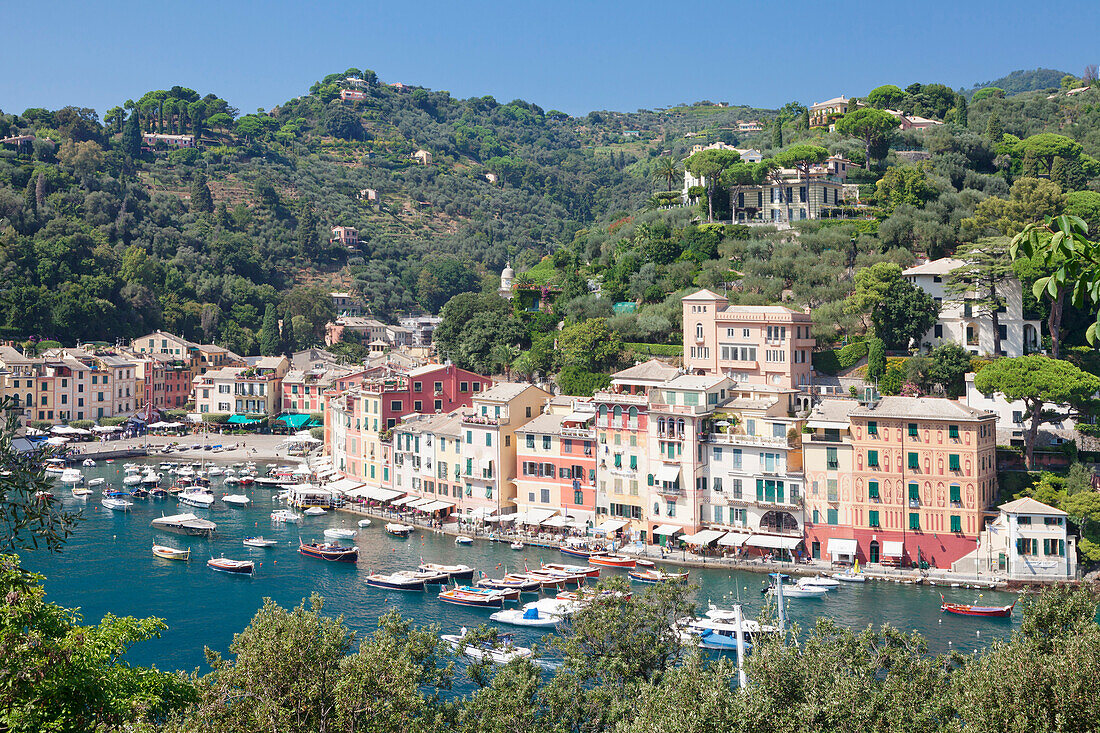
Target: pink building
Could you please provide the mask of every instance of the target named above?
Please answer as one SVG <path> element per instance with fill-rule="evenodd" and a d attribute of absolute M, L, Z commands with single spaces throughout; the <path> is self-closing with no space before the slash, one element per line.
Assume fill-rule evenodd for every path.
<path fill-rule="evenodd" d="M 815 344 L 811 331 L 812 322 L 810 314 L 780 306 L 756 306 L 730 305 L 728 299 L 707 289 L 683 298 L 683 335 L 685 367 L 695 374 L 722 374 L 735 381 L 806 390 L 811 382 L 811 354 Z"/>
<path fill-rule="evenodd" d="M 187 360 L 180 358 L 173 358 L 163 354 L 156 353 L 141 355 L 134 359 L 136 368 L 136 377 L 143 400 L 142 406 L 148 405 L 157 409 L 169 409 L 182 408 L 191 399 L 192 381 L 192 374 Z"/>
<path fill-rule="evenodd" d="M 560 412 L 540 415 L 516 430 L 516 503 L 520 513 L 542 510 L 554 510 L 574 522 L 596 524 L 596 436 L 593 424 L 596 416 L 592 411 L 574 411 L 572 405 Z"/>
<path fill-rule="evenodd" d="M 349 89 L 343 89 L 340 93 L 341 100 L 346 101 L 362 101 L 366 99 L 366 94 L 361 91 Z"/>

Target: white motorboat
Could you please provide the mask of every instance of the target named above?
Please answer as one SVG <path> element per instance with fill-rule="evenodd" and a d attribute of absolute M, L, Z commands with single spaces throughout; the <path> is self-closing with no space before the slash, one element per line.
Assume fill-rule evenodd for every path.
<path fill-rule="evenodd" d="M 277 540 L 266 539 L 261 536 L 256 536 L 254 537 L 247 537 L 243 540 L 243 544 L 248 547 L 263 548 L 271 547 L 277 545 Z"/>
<path fill-rule="evenodd" d="M 828 589 L 834 589 L 839 587 L 840 583 L 835 577 L 819 576 L 813 577 L 805 577 L 798 580 L 797 585 L 804 587 L 808 586 L 815 587 L 820 587 Z"/>
<path fill-rule="evenodd" d="M 324 536 L 331 539 L 349 539 L 353 538 L 357 535 L 357 531 L 353 529 L 339 528 L 331 528 L 324 531 Z"/>
<path fill-rule="evenodd" d="M 458 536 L 455 540 L 455 545 L 473 545 L 473 539 L 467 536 Z"/>
<path fill-rule="evenodd" d="M 839 573 L 832 574 L 832 578 L 838 581 L 853 583 L 862 583 L 866 582 L 866 576 L 858 572 L 847 571 Z"/>
<path fill-rule="evenodd" d="M 472 659 L 479 660 L 488 659 L 495 663 L 505 664 L 515 659 L 533 657 L 532 649 L 513 645 L 511 635 L 500 635 L 499 640 L 496 645 L 486 642 L 475 645 L 465 643 L 464 638 L 468 635 L 464 626 L 459 635 L 441 635 L 441 639 L 447 642 L 457 651 Z"/>
<path fill-rule="evenodd" d="M 321 507 L 314 506 L 304 510 L 304 514 L 308 516 L 322 516 L 326 514 L 326 510 Z"/>
<path fill-rule="evenodd" d="M 97 464 L 92 458 L 88 458 L 81 462 L 83 467 L 93 467 Z"/>
<path fill-rule="evenodd" d="M 520 550 L 524 549 L 524 544 L 521 542 L 514 542 L 509 546 L 513 550 Z"/>
<path fill-rule="evenodd" d="M 717 618 L 712 617 L 703 619 L 683 619 L 674 626 L 682 640 L 696 643 L 702 648 L 715 650 L 736 651 L 738 626 L 734 618 Z M 755 638 L 763 634 L 777 633 L 778 629 L 772 626 L 762 626 L 754 619 L 742 619 L 740 627 L 746 652 L 750 651 Z M 722 611 L 723 615 L 727 613 L 732 615 L 733 611 Z"/>
<path fill-rule="evenodd" d="M 238 506 L 245 506 L 249 504 L 251 500 L 247 496 L 239 494 L 227 494 L 222 496 L 222 501 L 225 503 Z"/>
<path fill-rule="evenodd" d="M 519 626 L 542 627 L 552 627 L 557 625 L 566 618 L 579 610 L 581 604 L 575 601 L 552 598 L 545 598 L 525 604 L 522 608 L 501 610 L 490 615 L 490 619 L 502 623 Z"/>
<path fill-rule="evenodd" d="M 173 515 L 159 517 L 152 520 L 151 524 L 154 528 L 174 533 L 192 536 L 209 536 L 215 531 L 216 527 L 215 523 L 206 519 L 202 519 L 191 513 Z"/>
<path fill-rule="evenodd" d="M 128 473 L 123 479 L 123 485 L 136 485 L 142 483 L 142 477 L 137 473 Z"/>
<path fill-rule="evenodd" d="M 279 522 L 301 523 L 303 516 L 291 510 L 287 509 L 280 509 L 272 512 L 271 515 L 272 520 Z"/>
<path fill-rule="evenodd" d="M 77 469 L 65 469 L 59 478 L 60 482 L 68 484 L 75 484 L 82 483 L 84 479 L 83 474 Z"/>
<path fill-rule="evenodd" d="M 829 592 L 828 588 L 809 586 L 803 586 L 792 584 L 784 584 L 782 592 L 784 598 L 820 598 L 824 596 Z M 767 587 L 766 593 L 772 596 L 776 596 L 776 586 Z"/>
<path fill-rule="evenodd" d="M 94 493 L 91 489 L 85 488 L 80 488 L 74 485 L 71 490 L 73 497 L 79 499 L 85 499 Z"/>
<path fill-rule="evenodd" d="M 213 466 L 208 469 L 207 473 L 210 477 L 223 475 L 224 472 L 222 468 L 215 466 Z"/>
<path fill-rule="evenodd" d="M 130 511 L 133 506 L 133 503 L 125 500 L 114 498 L 103 498 L 101 501 L 103 507 L 110 510 L 126 512 Z"/>
<path fill-rule="evenodd" d="M 358 527 L 363 528 L 371 526 L 371 519 L 362 519 L 357 522 Z"/>
<path fill-rule="evenodd" d="M 96 486 L 105 484 L 106 480 L 103 478 L 95 478 L 88 481 L 87 484 L 89 486 Z"/>
<path fill-rule="evenodd" d="M 204 488 L 200 487 L 190 487 L 176 496 L 179 503 L 199 508 L 210 508 L 213 504 L 215 500 L 214 495 Z"/>
<path fill-rule="evenodd" d="M 148 471 L 141 475 L 141 483 L 148 485 L 159 485 L 162 476 L 152 471 Z"/>

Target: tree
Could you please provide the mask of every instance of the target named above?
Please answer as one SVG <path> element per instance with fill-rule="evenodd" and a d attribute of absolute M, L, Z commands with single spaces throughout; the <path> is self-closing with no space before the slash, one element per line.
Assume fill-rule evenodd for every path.
<path fill-rule="evenodd" d="M 895 109 L 899 108 L 909 95 L 903 90 L 892 84 L 887 84 L 875 88 L 868 93 L 866 99 L 871 106 L 880 109 L 890 108 Z"/>
<path fill-rule="evenodd" d="M 708 199 L 708 222 L 713 222 L 713 198 L 715 189 L 719 183 L 722 171 L 736 163 L 740 160 L 740 155 L 733 150 L 711 149 L 701 151 L 689 157 L 685 163 L 685 167 L 696 177 L 703 179 Z"/>
<path fill-rule="evenodd" d="M 678 163 L 670 156 L 662 156 L 657 162 L 654 171 L 654 176 L 659 180 L 664 181 L 667 185 L 667 191 L 671 193 L 675 185 L 683 181 L 683 173 Z"/>
<path fill-rule="evenodd" d="M 848 312 L 860 314 L 873 326 L 875 335 L 883 340 L 889 349 L 906 348 L 913 339 L 918 342 L 935 323 L 938 313 L 938 307 L 933 299 L 922 290 L 904 279 L 900 266 L 891 262 L 880 262 L 870 267 L 857 270 L 855 277 L 856 287 L 847 300 L 845 308 Z"/>
<path fill-rule="evenodd" d="M 213 198 L 208 185 L 205 173 L 199 171 L 194 177 L 191 186 L 191 194 L 190 205 L 192 212 L 199 213 L 213 213 L 214 209 L 214 205 Z"/>
<path fill-rule="evenodd" d="M 622 343 L 618 334 L 607 329 L 607 319 L 589 319 L 583 322 L 566 326 L 558 336 L 559 361 L 562 367 L 573 366 L 592 372 L 602 372 L 618 365 L 622 355 Z"/>
<path fill-rule="evenodd" d="M 91 182 L 103 164 L 103 149 L 95 142 L 90 140 L 81 142 L 75 142 L 71 140 L 64 140 L 61 145 L 58 152 L 58 157 L 62 164 L 71 168 L 86 190 L 90 190 Z"/>
<path fill-rule="evenodd" d="M 1069 407 L 1072 418 L 1091 415 L 1095 407 L 1093 397 L 1100 388 L 1100 379 L 1065 361 L 1037 355 L 996 359 L 978 372 L 975 377 L 975 387 L 985 395 L 1000 393 L 1009 401 L 1021 400 L 1025 405 L 1024 421 L 1028 426 L 1024 436 L 1026 461 L 1029 468 L 1034 468 L 1033 455 L 1039 428 L 1042 424 L 1063 420 L 1067 416 L 1044 409 L 1044 405 L 1051 404 Z"/>
<path fill-rule="evenodd" d="M 295 332 L 294 316 L 287 312 L 284 317 L 282 322 L 281 343 L 281 352 L 289 358 L 297 349 L 297 339 Z"/>
<path fill-rule="evenodd" d="M 577 366 L 567 366 L 560 371 L 555 379 L 563 394 L 577 396 L 592 396 L 595 391 L 607 388 L 611 383 L 611 376 L 607 373 L 591 372 Z"/>
<path fill-rule="evenodd" d="M 1049 175 L 1056 158 L 1075 159 L 1081 155 L 1083 149 L 1081 144 L 1071 138 L 1051 133 L 1040 133 L 1024 139 L 1016 147 L 1016 153 L 1025 157 L 1029 156 L 1040 165 L 1040 172 Z"/>
<path fill-rule="evenodd" d="M 807 144 L 799 144 L 790 147 L 777 155 L 773 159 L 775 163 L 781 167 L 795 168 L 798 172 L 801 188 L 807 192 L 804 202 L 807 206 L 807 215 L 809 215 L 809 189 L 807 183 L 812 166 L 824 162 L 829 156 L 828 150 L 824 147 Z"/>
<path fill-rule="evenodd" d="M 885 353 L 885 345 L 882 339 L 876 337 L 868 340 L 867 370 L 866 371 L 868 380 L 879 380 L 885 373 L 887 363 Z"/>
<path fill-rule="evenodd" d="M 259 336 L 259 347 L 262 354 L 267 356 L 279 354 L 281 341 L 276 307 L 274 303 L 268 303 L 265 310 L 264 314 L 262 327 Z"/>
<path fill-rule="evenodd" d="M 876 184 L 876 199 L 888 213 L 904 204 L 922 209 L 928 202 L 937 198 L 940 192 L 930 180 L 924 170 L 913 166 L 891 166 Z"/>
<path fill-rule="evenodd" d="M 992 325 L 994 344 L 994 355 L 998 356 L 1002 354 L 1000 326 L 1000 312 L 1007 302 L 1005 296 L 1009 283 L 1015 279 L 1008 251 L 1009 241 L 1006 237 L 984 238 L 972 243 L 965 244 L 957 250 L 956 256 L 963 264 L 951 271 L 945 289 L 958 302 L 967 304 L 978 313 L 980 318 L 988 318 Z"/>
<path fill-rule="evenodd" d="M 121 142 L 121 148 L 123 153 L 132 161 L 141 157 L 142 137 L 138 112 L 134 110 L 127 119 L 123 127 Z"/>
<path fill-rule="evenodd" d="M 755 164 L 738 162 L 723 170 L 720 177 L 721 185 L 729 191 L 730 199 L 731 221 L 737 223 L 738 197 L 748 189 L 762 184 L 766 178 L 769 168 L 762 163 Z"/>
<path fill-rule="evenodd" d="M 1004 130 L 996 110 L 992 110 L 987 120 L 987 124 L 985 130 L 985 136 L 995 145 L 1000 143 L 1004 135 Z"/>
<path fill-rule="evenodd" d="M 781 117 L 777 117 L 773 120 L 772 127 L 771 147 L 775 150 L 780 150 L 783 146 L 783 128 L 782 130 L 783 120 Z"/>
<path fill-rule="evenodd" d="M 359 117 L 347 107 L 338 101 L 332 101 L 326 108 L 323 120 L 323 127 L 326 132 L 335 137 L 350 140 L 357 140 L 362 139 L 364 131 Z"/>
<path fill-rule="evenodd" d="M 860 108 L 845 115 L 837 121 L 836 128 L 839 133 L 859 138 L 865 143 L 866 168 L 870 170 L 872 145 L 879 141 L 887 140 L 900 123 L 895 117 L 886 112 L 870 108 Z"/>
<path fill-rule="evenodd" d="M 318 230 L 318 223 L 312 202 L 306 200 L 301 203 L 301 210 L 298 220 L 296 236 L 299 257 L 309 260 L 313 260 L 318 252 L 320 241 Z"/>
<path fill-rule="evenodd" d="M 945 342 L 936 346 L 931 353 L 931 362 L 929 376 L 932 382 L 940 385 L 949 399 L 957 399 L 966 394 L 965 375 L 971 369 L 971 355 L 964 347 L 953 342 Z"/>

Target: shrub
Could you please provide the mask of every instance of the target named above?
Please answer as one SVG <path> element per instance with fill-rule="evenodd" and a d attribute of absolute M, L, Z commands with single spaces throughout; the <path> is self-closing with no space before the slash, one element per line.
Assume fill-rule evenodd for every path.
<path fill-rule="evenodd" d="M 310 435 L 314 438 L 320 440 L 324 440 L 324 428 L 320 427 L 315 427 L 310 429 Z"/>
<path fill-rule="evenodd" d="M 118 426 L 123 424 L 127 421 L 127 417 L 106 417 L 99 420 L 100 425 L 105 426 Z"/>
<path fill-rule="evenodd" d="M 640 355 L 675 357 L 683 357 L 683 346 L 674 344 L 623 343 L 624 347 L 628 350 Z"/>
<path fill-rule="evenodd" d="M 843 370 L 850 369 L 859 363 L 868 353 L 868 343 L 862 341 L 849 344 L 839 349 L 814 352 L 812 358 L 812 364 L 815 370 L 827 374 L 836 374 Z"/>
<path fill-rule="evenodd" d="M 225 424 L 230 416 L 228 413 L 207 413 L 202 416 L 203 422 L 209 424 Z"/>
<path fill-rule="evenodd" d="M 69 423 L 70 427 L 86 430 L 90 429 L 95 425 L 94 421 L 88 420 L 74 420 Z"/>

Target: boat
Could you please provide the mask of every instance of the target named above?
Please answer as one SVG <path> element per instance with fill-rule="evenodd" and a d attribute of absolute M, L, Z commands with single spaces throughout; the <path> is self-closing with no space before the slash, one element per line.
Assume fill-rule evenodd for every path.
<path fill-rule="evenodd" d="M 152 471 L 148 471 L 142 475 L 141 480 L 142 483 L 148 485 L 156 485 L 160 483 L 161 476 Z"/>
<path fill-rule="evenodd" d="M 149 491 L 141 486 L 137 487 L 129 491 L 129 495 L 134 498 L 144 499 L 149 497 L 150 493 Z"/>
<path fill-rule="evenodd" d="M 522 593 L 538 593 L 542 586 L 540 581 L 532 578 L 512 575 L 506 575 L 502 578 L 481 578 L 474 584 L 478 587 L 499 590 L 517 590 Z"/>
<path fill-rule="evenodd" d="M 222 496 L 222 501 L 227 504 L 238 506 L 245 506 L 249 504 L 251 500 L 247 496 L 239 494 L 226 494 Z"/>
<path fill-rule="evenodd" d="M 417 573 L 409 571 L 400 571 L 390 574 L 377 573 L 368 575 L 365 582 L 367 586 L 389 590 L 410 591 L 423 591 L 427 581 Z"/>
<path fill-rule="evenodd" d="M 456 650 L 468 657 L 479 661 L 487 659 L 497 664 L 505 664 L 515 659 L 532 657 L 533 653 L 530 648 L 515 646 L 510 635 L 503 634 L 498 637 L 500 641 L 495 644 L 487 641 L 475 645 L 464 642 L 467 632 L 464 626 L 459 635 L 441 635 L 441 639 L 447 642 Z"/>
<path fill-rule="evenodd" d="M 461 581 L 471 581 L 475 569 L 465 564 L 448 565 L 433 563 L 427 563 L 421 562 L 417 569 L 421 572 L 435 572 L 446 573 L 450 579 Z"/>
<path fill-rule="evenodd" d="M 110 510 L 128 512 L 133 507 L 133 503 L 122 499 L 106 497 L 101 500 L 101 502 L 103 507 Z"/>
<path fill-rule="evenodd" d="M 324 508 L 316 506 L 308 508 L 304 510 L 304 514 L 308 516 L 322 516 L 326 514 L 326 510 Z"/>
<path fill-rule="evenodd" d="M 270 516 L 273 521 L 279 522 L 300 523 L 303 516 L 289 509 L 279 509 L 272 512 Z"/>
<path fill-rule="evenodd" d="M 132 494 L 128 491 L 115 489 L 108 486 L 101 492 L 104 496 L 112 498 L 130 498 Z"/>
<path fill-rule="evenodd" d="M 183 550 L 161 545 L 152 545 L 152 554 L 163 559 L 179 561 L 185 561 L 189 560 L 190 554 L 190 548 Z"/>
<path fill-rule="evenodd" d="M 152 488 L 149 492 L 150 496 L 157 498 L 164 498 L 168 496 L 169 492 L 165 489 L 161 487 L 157 486 Z"/>
<path fill-rule="evenodd" d="M 251 536 L 244 538 L 243 543 L 245 546 L 259 548 L 267 548 L 277 545 L 277 540 L 270 539 L 266 539 L 261 536 Z"/>
<path fill-rule="evenodd" d="M 455 540 L 455 545 L 473 545 L 473 539 L 467 536 L 458 536 Z"/>
<path fill-rule="evenodd" d="M 52 458 L 46 460 L 44 463 L 44 470 L 46 474 L 54 474 L 61 475 L 67 470 L 64 459 L 58 458 Z"/>
<path fill-rule="evenodd" d="M 209 508 L 213 505 L 215 498 L 212 493 L 205 489 L 200 487 L 191 487 L 183 491 L 177 495 L 177 501 L 182 504 L 199 508 Z"/>
<path fill-rule="evenodd" d="M 629 577 L 633 580 L 644 583 L 657 583 L 682 580 L 688 576 L 688 572 L 674 573 L 666 572 L 655 569 L 647 570 L 634 570 L 629 572 Z"/>
<path fill-rule="evenodd" d="M 357 531 L 353 529 L 341 528 L 331 528 L 324 530 L 324 536 L 331 539 L 352 539 L 357 535 Z"/>
<path fill-rule="evenodd" d="M 742 619 L 739 628 L 734 618 L 725 619 L 707 618 L 703 619 L 686 619 L 676 624 L 677 631 L 683 641 L 693 641 L 706 650 L 737 651 L 737 632 L 740 627 L 745 652 L 751 651 L 754 639 L 762 634 L 776 633 L 778 629 L 772 626 L 762 626 L 754 619 Z"/>
<path fill-rule="evenodd" d="M 306 556 L 333 562 L 339 562 L 354 563 L 358 561 L 359 549 L 355 546 L 342 546 L 333 542 L 319 543 L 303 543 L 300 539 L 299 553 Z"/>
<path fill-rule="evenodd" d="M 567 617 L 579 609 L 579 604 L 570 601 L 554 599 L 543 599 L 525 604 L 521 609 L 508 609 L 495 612 L 490 615 L 490 619 L 497 622 L 517 626 L 540 627 L 552 627 L 556 626 Z"/>
<path fill-rule="evenodd" d="M 864 575 L 860 571 L 858 558 L 857 558 L 852 569 L 851 570 L 833 574 L 831 577 L 839 581 L 847 582 L 864 583 L 866 579 Z"/>
<path fill-rule="evenodd" d="M 947 602 L 941 593 L 941 612 L 945 612 L 960 615 L 987 617 L 1010 617 L 1016 601 L 1011 604 L 1006 606 L 981 606 L 966 604 Z"/>
<path fill-rule="evenodd" d="M 588 560 L 589 564 L 595 566 L 614 567 L 632 569 L 636 567 L 637 563 L 635 559 L 624 555 L 605 554 L 607 555 L 597 555 L 591 556 Z"/>
<path fill-rule="evenodd" d="M 91 489 L 85 488 L 80 488 L 74 485 L 71 490 L 73 497 L 79 499 L 85 499 L 94 493 Z"/>
<path fill-rule="evenodd" d="M 611 599 L 615 598 L 624 600 L 628 600 L 632 597 L 632 593 L 612 590 L 588 591 L 584 588 L 577 591 L 562 591 L 556 594 L 555 599 L 563 601 L 572 601 L 576 602 L 589 601 L 599 598 Z"/>
<path fill-rule="evenodd" d="M 60 476 L 59 481 L 63 483 L 72 484 L 82 483 L 84 479 L 83 474 L 78 469 L 72 468 L 66 468 Z"/>
<path fill-rule="evenodd" d="M 808 586 L 813 587 L 822 587 L 830 590 L 840 587 L 840 581 L 834 577 L 820 576 L 804 577 L 798 580 L 797 585 L 804 587 Z"/>
<path fill-rule="evenodd" d="M 490 589 L 465 587 L 446 589 L 439 593 L 438 597 L 440 601 L 462 606 L 486 608 L 502 608 L 505 598 L 505 592 Z"/>
<path fill-rule="evenodd" d="M 829 592 L 828 588 L 813 586 L 807 586 L 785 583 L 784 582 L 782 592 L 784 598 L 820 598 L 825 596 Z M 771 585 L 763 591 L 768 595 L 776 595 L 776 585 Z"/>
<path fill-rule="evenodd" d="M 207 563 L 208 567 L 218 571 L 234 574 L 252 575 L 255 569 L 255 565 L 253 561 L 249 560 L 244 561 L 228 559 L 229 558 L 212 558 Z"/>
<path fill-rule="evenodd" d="M 512 550 L 520 550 L 524 549 L 524 544 L 521 542 L 514 542 L 509 545 Z"/>
<path fill-rule="evenodd" d="M 590 578 L 599 578 L 600 571 L 598 567 L 573 565 L 556 563 L 543 563 L 541 569 L 544 571 L 549 571 L 563 573 L 573 576 L 582 576 Z"/>
<path fill-rule="evenodd" d="M 402 538 L 407 538 L 415 528 L 411 526 L 399 523 L 387 523 L 385 526 L 385 531 L 391 535 Z"/>
<path fill-rule="evenodd" d="M 371 526 L 371 520 L 366 518 L 358 521 L 357 524 L 358 527 L 363 528 Z"/>
<path fill-rule="evenodd" d="M 150 522 L 153 527 L 161 530 L 191 536 L 209 536 L 216 530 L 216 523 L 205 519 L 201 519 L 192 513 L 184 513 L 156 518 Z"/>
<path fill-rule="evenodd" d="M 563 554 L 569 556 L 587 559 L 595 555 L 607 554 L 603 548 L 593 547 L 582 544 L 571 544 L 567 543 L 560 546 L 559 550 Z"/>
<path fill-rule="evenodd" d="M 84 467 L 93 467 L 97 464 L 93 459 L 89 458 L 83 460 L 81 465 Z"/>
<path fill-rule="evenodd" d="M 136 473 L 130 473 L 123 478 L 123 485 L 136 485 L 141 483 L 141 476 Z"/>
<path fill-rule="evenodd" d="M 515 574 L 515 577 L 531 580 L 539 583 L 541 588 L 563 589 L 567 581 L 567 576 L 533 571 L 527 571 L 527 572 Z"/>
<path fill-rule="evenodd" d="M 102 478 L 95 478 L 88 481 L 87 484 L 89 486 L 95 486 L 102 485 L 106 483 L 106 479 Z"/>

